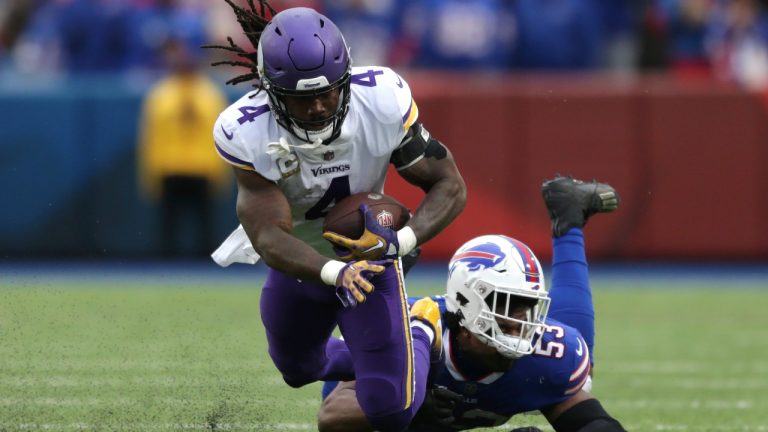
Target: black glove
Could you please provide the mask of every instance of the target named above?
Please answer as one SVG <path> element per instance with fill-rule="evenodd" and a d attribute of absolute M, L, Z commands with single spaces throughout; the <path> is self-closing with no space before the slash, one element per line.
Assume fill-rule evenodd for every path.
<path fill-rule="evenodd" d="M 453 424 L 455 419 L 453 411 L 457 403 L 464 399 L 461 395 L 441 386 L 438 386 L 431 389 L 427 390 L 424 401 L 413 421 L 414 426 L 418 426 L 416 430 L 423 431 L 431 431 L 454 430 L 449 427 Z"/>

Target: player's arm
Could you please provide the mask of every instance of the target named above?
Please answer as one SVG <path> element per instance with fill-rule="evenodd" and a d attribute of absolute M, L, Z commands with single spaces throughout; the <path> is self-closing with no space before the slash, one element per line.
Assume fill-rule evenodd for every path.
<path fill-rule="evenodd" d="M 626 432 L 621 424 L 607 413 L 598 400 L 586 391 L 581 390 L 568 399 L 552 406 L 542 409 L 541 412 L 557 432 Z"/>
<path fill-rule="evenodd" d="M 367 208 L 361 206 L 365 222 L 365 231 L 359 239 L 351 239 L 332 232 L 323 233 L 323 237 L 338 246 L 349 250 L 352 256 L 365 258 L 369 256 L 389 259 L 407 255 L 417 246 L 431 239 L 447 226 L 464 208 L 466 200 L 466 187 L 451 154 L 444 145 L 429 135 L 417 122 L 409 130 L 398 148 L 392 153 L 391 162 L 403 178 L 425 191 L 426 195 L 417 209 L 413 217 L 397 232 L 379 225 L 373 213 Z"/>
<path fill-rule="evenodd" d="M 292 235 L 292 218 L 290 206 L 283 192 L 272 182 L 255 172 L 234 168 L 238 186 L 237 205 L 237 215 L 254 248 L 269 267 L 284 273 L 293 275 L 300 279 L 321 282 L 320 274 L 323 267 L 330 259 L 321 255 L 308 245 Z"/>
<path fill-rule="evenodd" d="M 393 154 L 391 160 L 402 177 L 410 183 L 422 189 L 427 194 L 406 226 L 411 228 L 416 238 L 416 245 L 424 243 L 434 237 L 456 218 L 466 204 L 466 187 L 450 151 L 439 141 L 431 136 L 420 123 L 415 123 L 408 131 L 401 145 Z"/>
<path fill-rule="evenodd" d="M 337 386 L 322 403 L 318 416 L 318 431 L 323 432 L 365 432 L 373 430 L 361 408 L 356 398 L 355 385 L 354 381 L 348 382 L 340 382 Z"/>
<path fill-rule="evenodd" d="M 296 277 L 300 279 L 323 283 L 337 288 L 337 295 L 344 306 L 348 307 L 366 301 L 363 292 L 370 293 L 375 289 L 366 276 L 371 273 L 381 273 L 385 268 L 379 263 L 363 261 L 345 263 L 322 256 L 311 247 L 291 234 L 292 230 L 291 211 L 286 197 L 278 187 L 257 173 L 234 168 L 238 184 L 237 215 L 254 248 L 271 268 Z"/>

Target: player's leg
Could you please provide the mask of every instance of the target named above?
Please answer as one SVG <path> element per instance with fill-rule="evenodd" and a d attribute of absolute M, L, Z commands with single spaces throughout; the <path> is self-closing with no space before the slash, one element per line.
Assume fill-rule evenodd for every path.
<path fill-rule="evenodd" d="M 594 311 L 590 286 L 588 276 L 588 266 L 585 253 L 583 232 L 581 228 L 571 228 L 565 235 L 553 238 L 552 281 L 552 286 L 550 291 L 551 301 L 549 316 L 579 330 L 587 344 L 590 352 L 593 352 L 594 334 Z"/>
<path fill-rule="evenodd" d="M 399 261 L 373 280 L 376 289 L 365 302 L 353 308 L 339 310 L 338 322 L 354 364 L 356 384 L 355 388 L 358 402 L 373 428 L 382 431 L 400 431 L 405 429 L 423 401 L 429 367 L 431 343 L 427 332 L 420 328 L 411 329 L 406 295 Z"/>
<path fill-rule="evenodd" d="M 347 356 L 336 355 L 331 347 L 327 351 L 327 344 L 331 334 L 336 325 L 336 313 L 341 306 L 332 288 L 322 285 L 304 282 L 270 269 L 260 300 L 261 317 L 265 327 L 270 356 L 286 382 L 294 388 L 319 380 L 347 380 L 352 378 L 352 368 Z"/>
<path fill-rule="evenodd" d="M 587 343 L 589 350 L 593 353 L 594 337 L 594 312 L 585 249 L 583 228 L 589 217 L 598 212 L 610 212 L 618 207 L 619 197 L 611 185 L 595 182 L 586 183 L 567 177 L 559 177 L 542 185 L 542 194 L 552 221 L 553 249 L 550 316 L 555 319 L 578 329 Z"/>

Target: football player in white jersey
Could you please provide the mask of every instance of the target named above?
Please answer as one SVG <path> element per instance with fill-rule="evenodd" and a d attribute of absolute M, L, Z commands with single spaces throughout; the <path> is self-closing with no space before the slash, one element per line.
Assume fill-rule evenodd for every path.
<path fill-rule="evenodd" d="M 619 202 L 615 189 L 604 183 L 584 183 L 565 176 L 544 183 L 542 190 L 552 220 L 553 234 L 552 288 L 548 292 L 539 262 L 530 249 L 520 241 L 501 235 L 486 235 L 470 240 L 458 249 L 451 260 L 445 296 L 412 299 L 411 319 L 428 327 L 442 343 L 442 357 L 432 363 L 429 396 L 409 428 L 408 432 L 428 432 L 451 431 L 503 425 L 514 414 L 539 410 L 558 432 L 623 432 L 623 426 L 606 412 L 590 391 L 594 325 L 594 312 L 589 284 L 582 228 L 591 214 L 615 210 Z M 326 383 L 323 393 L 325 397 L 319 416 L 319 430 L 323 432 L 362 431 L 373 430 L 355 404 L 356 382 Z M 527 427 L 512 432 L 532 432 L 540 429 Z"/>
<path fill-rule="evenodd" d="M 406 81 L 386 67 L 352 67 L 349 50 L 339 29 L 326 17 L 309 8 L 292 8 L 276 13 L 264 0 L 249 0 L 244 8 L 227 0 L 256 51 L 248 52 L 232 42 L 223 48 L 238 55 L 241 60 L 224 63 L 247 67 L 251 72 L 233 79 L 230 83 L 258 80 L 257 87 L 225 110 L 214 125 L 214 140 L 219 155 L 233 165 L 238 184 L 237 214 L 250 245 L 270 269 L 261 294 L 261 316 L 266 329 L 270 356 L 287 383 L 295 388 L 317 380 L 358 379 L 358 401 L 371 424 L 382 430 L 404 430 L 422 401 L 427 371 L 414 369 L 414 356 L 429 356 L 432 343 L 423 331 L 411 333 L 400 258 L 439 233 L 462 211 L 466 200 L 466 188 L 448 149 L 417 122 L 418 110 Z M 365 207 L 360 209 L 366 216 L 366 229 L 360 240 L 326 234 L 327 239 L 351 252 L 357 261 L 345 262 L 329 258 L 334 253 L 321 232 L 322 220 L 331 205 L 356 192 L 382 192 L 389 164 L 393 164 L 401 176 L 427 193 L 407 225 L 396 231 L 380 226 Z M 337 324 L 351 349 L 351 362 L 336 355 L 337 341 L 329 338 Z"/>

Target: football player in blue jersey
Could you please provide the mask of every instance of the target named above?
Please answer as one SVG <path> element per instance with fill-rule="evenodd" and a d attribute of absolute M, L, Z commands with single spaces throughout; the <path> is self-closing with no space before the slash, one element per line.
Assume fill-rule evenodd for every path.
<path fill-rule="evenodd" d="M 248 0 L 242 8 L 232 0 L 227 0 L 255 51 L 243 49 L 231 39 L 223 48 L 240 59 L 221 63 L 245 67 L 248 72 L 229 81 L 233 84 L 252 81 L 256 87 L 222 112 L 213 128 L 216 152 L 233 166 L 238 185 L 237 212 L 241 225 L 213 256 L 218 262 L 229 263 L 243 253 L 247 263 L 262 258 L 270 269 L 260 297 L 261 317 L 265 327 L 270 356 L 288 385 L 298 387 L 319 380 L 358 378 L 358 401 L 369 422 L 382 430 L 402 431 L 407 426 L 424 397 L 427 368 L 415 369 L 414 357 L 429 357 L 430 343 L 423 335 L 412 336 L 400 259 L 444 229 L 464 208 L 466 188 L 449 151 L 418 122 L 418 110 L 406 81 L 388 67 L 353 67 L 346 41 L 334 23 L 310 8 L 289 8 L 278 13 L 263 0 Z M 379 224 L 376 217 L 364 207 L 365 232 L 358 240 L 321 232 L 323 218 L 333 204 L 356 192 L 381 192 L 390 163 L 402 177 L 427 193 L 407 225 L 397 231 Z M 335 356 L 337 341 L 330 337 L 337 325 L 346 339 L 351 356 Z M 332 259 L 334 252 L 326 238 L 351 252 L 354 262 Z"/>
<path fill-rule="evenodd" d="M 586 183 L 567 177 L 558 177 L 543 184 L 542 193 L 552 221 L 553 243 L 552 289 L 547 290 L 539 262 L 530 249 L 520 241 L 501 235 L 486 235 L 470 240 L 458 249 L 450 262 L 446 296 L 415 299 L 411 310 L 412 332 L 425 332 L 443 348 L 433 357 L 427 398 L 408 430 L 415 432 L 460 430 L 503 425 L 515 414 L 539 410 L 557 432 L 601 432 L 624 431 L 622 425 L 606 412 L 590 392 L 594 326 L 594 317 L 584 244 L 583 227 L 592 214 L 616 210 L 620 199 L 611 185 L 595 182 Z M 373 430 L 355 404 L 355 381 L 325 384 L 324 399 L 318 419 L 320 432 Z M 537 428 L 519 428 L 518 431 L 533 431 Z"/>

